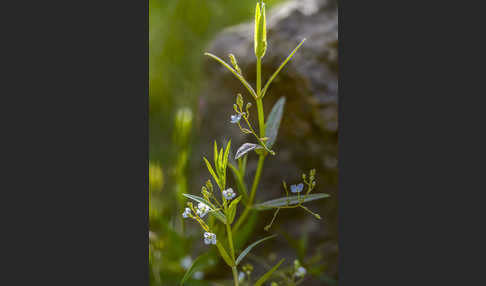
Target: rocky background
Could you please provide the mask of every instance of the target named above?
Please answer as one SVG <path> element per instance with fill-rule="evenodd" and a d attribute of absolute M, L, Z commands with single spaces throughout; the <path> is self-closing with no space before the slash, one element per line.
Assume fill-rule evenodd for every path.
<path fill-rule="evenodd" d="M 299 182 L 302 173 L 312 168 L 317 169 L 317 185 L 314 191 L 328 193 L 332 197 L 307 204 L 310 209 L 320 214 L 323 219 L 319 221 L 301 209 L 281 211 L 277 220 L 270 232 L 283 233 L 297 240 L 308 236 L 307 248 L 304 254 L 307 260 L 317 259 L 326 277 L 309 277 L 302 285 L 335 285 L 328 278 L 338 280 L 338 209 L 338 182 L 337 178 L 338 146 L 338 23 L 337 0 L 297 0 L 284 3 L 267 12 L 267 30 L 268 48 L 262 64 L 263 85 L 280 64 L 302 39 L 306 38 L 305 43 L 273 82 L 264 99 L 264 114 L 268 115 L 274 103 L 283 95 L 287 100 L 282 122 L 274 149 L 278 155 L 267 157 L 256 198 L 256 202 L 284 196 L 281 180 L 291 184 Z M 203 93 L 200 98 L 197 124 L 199 149 L 194 152 L 212 158 L 212 144 L 215 139 L 220 143 L 231 138 L 234 153 L 242 143 L 256 141 L 252 137 L 242 135 L 237 126 L 230 124 L 229 119 L 233 111 L 232 105 L 238 92 L 244 96 L 245 102 L 253 100 L 241 83 L 226 69 L 208 57 L 204 68 L 206 77 L 203 86 Z M 253 44 L 253 23 L 245 23 L 225 30 L 214 39 L 206 50 L 229 62 L 227 55 L 232 52 L 236 57 L 246 79 L 255 87 L 256 65 Z M 271 249 L 280 257 L 288 257 L 287 262 L 292 261 L 297 255 L 287 240 L 282 238 L 266 245 L 266 253 Z M 251 184 L 256 167 L 257 155 L 251 152 L 248 159 L 247 183 Z M 268 235 L 262 229 L 271 219 L 273 212 L 268 211 L 261 214 L 257 228 L 259 236 Z M 207 174 L 204 164 L 199 159 L 191 161 L 191 168 L 198 174 Z M 197 189 L 209 176 L 203 175 L 191 184 Z M 257 115 L 256 104 L 250 109 L 254 121 Z M 259 126 L 255 120 L 254 127 Z"/>

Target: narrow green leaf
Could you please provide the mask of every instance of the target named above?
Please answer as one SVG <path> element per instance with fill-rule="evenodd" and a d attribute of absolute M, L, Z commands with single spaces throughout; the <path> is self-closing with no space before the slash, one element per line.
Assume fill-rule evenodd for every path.
<path fill-rule="evenodd" d="M 223 149 L 225 148 L 221 148 L 219 153 L 218 160 L 218 165 L 217 169 L 219 174 L 222 174 L 223 168 L 222 169 L 223 165 Z"/>
<path fill-rule="evenodd" d="M 262 98 L 265 95 L 267 90 L 271 83 L 281 70 L 290 60 L 292 58 L 294 54 L 300 47 L 304 42 L 306 39 L 304 38 L 284 61 L 274 73 L 267 82 L 264 87 L 261 94 Z"/>
<path fill-rule="evenodd" d="M 239 197 L 233 200 L 229 206 L 228 211 L 228 215 L 227 220 L 228 218 L 228 223 L 231 224 L 234 220 L 236 213 L 237 206 L 239 202 L 242 198 L 242 196 L 239 196 Z"/>
<path fill-rule="evenodd" d="M 223 223 L 226 224 L 226 218 L 224 214 L 220 211 L 215 209 L 217 208 L 210 202 L 201 197 L 194 195 L 188 194 L 184 194 L 182 195 L 197 202 L 199 202 L 203 203 L 207 205 L 211 208 L 211 211 L 209 213 L 214 216 L 218 219 Z"/>
<path fill-rule="evenodd" d="M 218 239 L 216 245 L 221 256 L 227 264 L 231 267 L 235 266 L 231 259 L 222 245 Z"/>
<path fill-rule="evenodd" d="M 226 147 L 223 157 L 223 169 L 225 170 L 227 166 L 229 157 L 231 144 L 231 140 L 230 139 Z"/>
<path fill-rule="evenodd" d="M 263 283 L 271 277 L 271 276 L 285 260 L 283 257 L 274 267 L 273 267 L 260 278 L 258 279 L 254 285 L 255 286 L 259 286 L 263 285 Z"/>
<path fill-rule="evenodd" d="M 249 83 L 244 79 L 242 75 L 241 75 L 225 62 L 223 60 L 216 56 L 210 53 L 207 52 L 203 54 L 209 56 L 214 59 L 220 63 L 232 72 L 241 82 L 247 89 L 254 98 L 258 97 L 257 96 L 256 92 L 253 89 Z"/>
<path fill-rule="evenodd" d="M 186 281 L 186 280 L 190 278 L 195 271 L 206 263 L 209 256 L 209 252 L 201 255 L 194 260 L 192 264 L 186 271 L 180 283 L 181 283 L 182 286 Z"/>
<path fill-rule="evenodd" d="M 218 159 L 218 148 L 217 143 L 218 142 L 214 141 L 214 160 L 216 170 L 217 168 L 217 164 L 216 166 Z"/>
<path fill-rule="evenodd" d="M 316 200 L 329 197 L 331 195 L 323 193 L 322 193 L 319 193 L 315 194 L 310 194 L 306 196 L 292 196 L 275 199 L 254 205 L 253 207 L 257 210 L 265 210 L 280 207 L 289 205 L 293 205 L 299 203 L 299 199 L 303 201 L 303 202 L 307 202 Z"/>
<path fill-rule="evenodd" d="M 249 246 L 244 250 L 242 251 L 236 260 L 235 264 L 238 265 L 247 254 L 257 245 L 266 240 L 276 237 L 278 235 L 273 235 L 266 237 L 255 242 Z"/>
<path fill-rule="evenodd" d="M 281 97 L 275 104 L 272 109 L 266 123 L 265 133 L 267 137 L 269 137 L 268 141 L 266 143 L 267 147 L 270 148 L 272 147 L 276 140 L 284 109 L 285 103 L 285 97 Z"/>
<path fill-rule="evenodd" d="M 220 181 L 219 183 L 219 178 L 214 171 L 211 165 L 208 160 L 204 157 L 203 158 L 210 173 L 213 177 L 216 182 L 221 189 Z"/>
<path fill-rule="evenodd" d="M 240 193 L 242 194 L 245 201 L 248 200 L 248 192 L 245 183 L 238 170 L 231 162 L 229 165 L 234 177 L 237 184 L 237 188 Z"/>

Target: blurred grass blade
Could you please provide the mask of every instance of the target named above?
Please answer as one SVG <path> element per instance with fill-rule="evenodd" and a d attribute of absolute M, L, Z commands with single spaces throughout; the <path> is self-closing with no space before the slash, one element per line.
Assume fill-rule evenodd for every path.
<path fill-rule="evenodd" d="M 229 224 L 231 224 L 234 220 L 236 213 L 237 206 L 239 202 L 242 198 L 242 196 L 239 196 L 239 197 L 232 201 L 230 205 L 229 206 L 228 211 L 228 215 L 227 219 Z"/>
<path fill-rule="evenodd" d="M 213 177 L 219 187 L 221 188 L 221 187 L 218 176 L 217 176 L 208 160 L 204 157 L 203 158 L 210 173 Z"/>
<path fill-rule="evenodd" d="M 310 194 L 306 196 L 292 196 L 275 199 L 254 205 L 253 207 L 257 210 L 265 210 L 280 207 L 289 205 L 293 205 L 299 203 L 299 199 L 304 201 L 302 202 L 307 202 L 316 200 L 329 197 L 331 196 L 328 194 L 322 193 L 318 193 L 316 194 Z"/>
<path fill-rule="evenodd" d="M 285 260 L 284 258 L 283 258 L 273 267 L 260 278 L 258 279 L 254 285 L 255 286 L 259 286 L 263 285 L 264 282 L 270 278 L 270 277 L 278 268 Z"/>
<path fill-rule="evenodd" d="M 211 208 L 210 214 L 213 215 L 223 223 L 226 224 L 226 218 L 224 214 L 220 211 L 218 210 L 214 210 L 216 209 L 215 206 L 203 198 L 195 195 L 188 194 L 184 194 L 182 195 L 193 200 L 197 202 L 203 203 L 207 205 Z"/>
<path fill-rule="evenodd" d="M 225 62 L 223 60 L 216 56 L 210 53 L 207 52 L 203 54 L 211 57 L 217 61 L 219 62 L 233 73 L 242 83 L 247 89 L 254 98 L 258 97 L 257 96 L 257 95 L 251 86 L 241 75 Z"/>
<path fill-rule="evenodd" d="M 241 253 L 236 260 L 235 264 L 238 265 L 245 256 L 257 245 L 266 240 L 276 237 L 278 235 L 274 234 L 276 235 L 272 235 L 259 240 L 255 242 L 249 246 L 244 250 Z"/>
<path fill-rule="evenodd" d="M 286 100 L 285 97 L 281 97 L 275 104 L 272 109 L 266 123 L 265 132 L 266 136 L 270 138 L 268 140 L 266 143 L 267 147 L 270 148 L 272 147 L 276 140 L 283 113 Z"/>
<path fill-rule="evenodd" d="M 261 94 L 262 97 L 265 96 L 267 90 L 271 83 L 275 78 L 278 74 L 283 68 L 290 60 L 293 56 L 294 54 L 300 47 L 304 42 L 306 39 L 304 38 L 284 61 L 274 73 L 270 78 L 265 85 L 263 90 Z"/>
<path fill-rule="evenodd" d="M 195 259 L 190 267 L 188 268 L 183 277 L 180 284 L 183 285 L 187 279 L 189 279 L 196 270 L 204 264 L 209 256 L 209 253 L 204 253 Z"/>
<path fill-rule="evenodd" d="M 221 256 L 227 264 L 231 267 L 233 267 L 234 266 L 232 261 L 231 259 L 222 245 L 219 240 L 218 240 L 216 245 Z"/>

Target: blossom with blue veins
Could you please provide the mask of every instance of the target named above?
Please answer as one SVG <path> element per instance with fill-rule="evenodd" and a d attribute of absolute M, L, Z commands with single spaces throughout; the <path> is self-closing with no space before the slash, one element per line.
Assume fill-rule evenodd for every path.
<path fill-rule="evenodd" d="M 303 183 L 300 183 L 296 185 L 292 185 L 290 186 L 292 194 L 293 193 L 300 193 L 303 189 L 304 185 L 303 187 Z"/>

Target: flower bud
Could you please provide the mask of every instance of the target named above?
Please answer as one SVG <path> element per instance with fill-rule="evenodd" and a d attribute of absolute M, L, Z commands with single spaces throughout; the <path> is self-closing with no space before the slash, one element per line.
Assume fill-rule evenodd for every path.
<path fill-rule="evenodd" d="M 234 55 L 230 53 L 229 56 L 231 62 L 235 70 L 240 74 L 242 73 L 240 68 L 239 67 L 237 63 L 237 61 Z"/>
<path fill-rule="evenodd" d="M 266 35 L 266 25 L 265 4 L 262 2 L 258 2 L 256 5 L 255 21 L 254 40 L 254 47 L 256 58 L 262 59 L 266 51 L 267 44 Z"/>
<path fill-rule="evenodd" d="M 239 106 L 240 110 L 244 107 L 243 106 L 244 103 L 242 95 L 239 92 L 237 95 L 236 104 Z"/>

